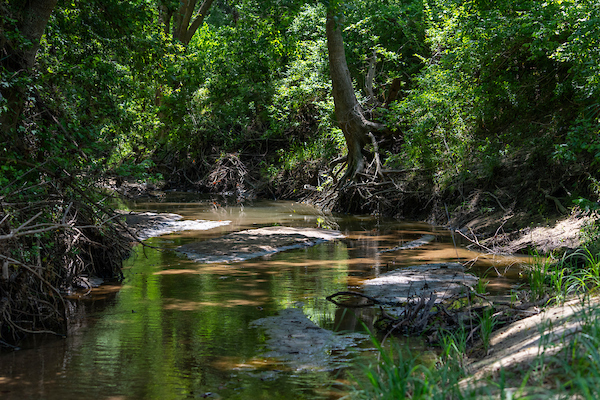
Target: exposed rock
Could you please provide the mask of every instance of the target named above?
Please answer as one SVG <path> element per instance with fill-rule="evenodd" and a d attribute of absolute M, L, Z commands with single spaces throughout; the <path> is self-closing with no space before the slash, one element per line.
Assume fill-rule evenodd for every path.
<path fill-rule="evenodd" d="M 141 240 L 175 232 L 193 230 L 207 230 L 222 226 L 228 225 L 231 221 L 188 220 L 183 220 L 182 216 L 177 214 L 167 213 L 137 212 L 124 213 L 125 222 L 129 229 L 133 231 Z"/>
<path fill-rule="evenodd" d="M 271 227 L 266 227 L 232 233 L 221 237 L 199 242 L 187 244 L 177 249 L 195 261 L 206 263 L 242 261 L 291 249 L 312 246 L 326 241 L 344 238 L 340 231 L 311 228 Z"/>
<path fill-rule="evenodd" d="M 429 297 L 433 292 L 436 296 L 436 302 L 440 302 L 463 291 L 469 290 L 466 286 L 474 286 L 479 279 L 473 275 L 466 273 L 463 266 L 457 263 L 439 263 L 435 264 L 426 264 L 399 269 L 382 275 L 376 278 L 366 281 L 363 285 L 364 293 L 385 303 L 402 305 L 412 299 L 424 297 Z M 402 310 L 390 310 L 396 312 Z"/>
<path fill-rule="evenodd" d="M 280 311 L 278 315 L 259 319 L 251 323 L 251 326 L 264 328 L 268 337 L 266 342 L 267 350 L 261 357 L 277 358 L 292 369 L 298 371 L 321 371 L 332 370 L 341 363 L 347 363 L 347 356 L 353 347 L 363 340 L 367 340 L 369 336 L 358 333 L 353 333 L 341 335 L 322 328 L 313 323 L 304 313 L 301 308 L 290 308 Z"/>
<path fill-rule="evenodd" d="M 391 252 L 395 251 L 411 249 L 415 248 L 420 247 L 431 242 L 435 239 L 435 235 L 423 235 L 421 238 L 411 241 L 400 246 L 395 247 L 390 249 L 387 249 L 380 251 L 380 253 Z"/>

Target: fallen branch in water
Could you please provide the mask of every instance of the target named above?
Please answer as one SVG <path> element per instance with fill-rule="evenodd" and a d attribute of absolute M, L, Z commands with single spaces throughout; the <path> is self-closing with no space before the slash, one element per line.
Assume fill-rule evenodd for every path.
<path fill-rule="evenodd" d="M 409 301 L 405 306 L 401 314 L 395 318 L 384 312 L 381 307 L 382 319 L 380 323 L 382 324 L 386 333 L 384 340 L 395 331 L 402 333 L 420 334 L 426 331 L 429 325 L 430 320 L 436 313 L 432 311 L 436 301 L 437 297 L 435 293 L 432 292 L 428 294 L 424 293 L 415 301 Z"/>
<path fill-rule="evenodd" d="M 346 291 L 341 291 L 326 297 L 326 300 L 330 301 L 338 306 L 347 308 L 351 308 L 370 307 L 377 304 L 384 304 L 384 303 L 372 297 L 358 292 Z M 353 305 L 341 303 L 333 299 L 339 296 L 351 296 L 360 297 L 368 300 L 372 303 L 358 304 Z"/>
<path fill-rule="evenodd" d="M 473 238 L 471 238 L 466 235 L 461 231 L 459 230 L 455 230 L 455 232 L 459 233 L 462 237 L 466 239 L 470 242 L 485 250 L 490 254 L 494 254 L 493 250 L 480 243 L 477 237 L 470 228 L 470 231 L 473 236 Z"/>

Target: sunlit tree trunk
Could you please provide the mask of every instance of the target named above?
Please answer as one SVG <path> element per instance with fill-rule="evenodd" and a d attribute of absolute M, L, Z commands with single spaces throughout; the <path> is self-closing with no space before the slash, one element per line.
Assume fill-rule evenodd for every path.
<path fill-rule="evenodd" d="M 165 3 L 161 2 L 160 7 L 160 17 L 166 34 L 171 30 L 174 39 L 178 40 L 185 45 L 189 44 L 193 36 L 202 24 L 209 11 L 214 0 L 204 0 L 196 12 L 197 0 L 180 0 L 177 9 L 170 9 Z"/>
<path fill-rule="evenodd" d="M 39 47 L 40 40 L 44 32 L 50 16 L 58 0 L 33 0 L 31 1 L 11 1 L 0 4 L 0 72 L 4 75 L 3 80 L 9 82 L 8 86 L 0 86 L 0 104 L 4 111 L 0 112 L 0 130 L 4 138 L 13 138 L 10 144 L 19 148 L 23 145 L 16 128 L 20 123 L 27 93 L 27 89 L 24 78 L 31 74 L 35 61 L 36 54 Z M 22 82 L 13 86 L 10 82 Z"/>
<path fill-rule="evenodd" d="M 326 27 L 330 72 L 333 88 L 332 92 L 334 100 L 337 121 L 344 135 L 348 150 L 347 159 L 347 170 L 343 179 L 354 179 L 357 173 L 364 169 L 365 162 L 363 154 L 364 147 L 370 140 L 368 134 L 373 131 L 382 130 L 384 126 L 366 119 L 361 106 L 356 97 L 345 55 L 344 46 L 340 25 L 335 20 L 333 12 L 329 10 L 327 14 Z"/>

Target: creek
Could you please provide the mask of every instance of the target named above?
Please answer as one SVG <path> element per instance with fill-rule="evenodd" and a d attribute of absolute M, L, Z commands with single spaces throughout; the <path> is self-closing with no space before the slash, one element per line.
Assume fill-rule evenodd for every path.
<path fill-rule="evenodd" d="M 328 350 L 332 363 L 308 363 L 301 368 L 265 355 L 268 339 L 264 330 L 252 322 L 291 308 L 299 308 L 315 325 L 336 332 L 365 332 L 376 317 L 378 310 L 362 309 L 350 312 L 339 308 L 324 298 L 339 291 L 358 290 L 365 280 L 404 266 L 435 262 L 469 261 L 469 272 L 487 276 L 489 292 L 506 293 L 517 281 L 517 269 L 512 267 L 519 259 L 489 257 L 470 251 L 445 229 L 424 224 L 353 215 L 324 215 L 309 205 L 280 201 L 257 201 L 231 204 L 187 194 L 172 194 L 159 201 L 139 201 L 126 204 L 131 210 L 176 213 L 186 218 L 231 222 L 227 225 L 204 231 L 179 232 L 148 239 L 147 243 L 160 249 L 137 246 L 134 255 L 125 263 L 123 283 L 104 285 L 88 294 L 82 293 L 73 317 L 70 335 L 63 339 L 36 337 L 17 351 L 0 355 L 0 399 L 187 399 L 210 398 L 237 399 L 335 399 L 347 393 L 349 367 L 370 358 L 368 339 L 351 351 Z M 198 263 L 173 250 L 183 244 L 217 237 L 241 230 L 274 225 L 338 229 L 346 238 L 306 248 L 296 249 L 237 263 Z M 418 239 L 431 234 L 435 239 L 421 247 L 393 252 L 380 252 Z"/>

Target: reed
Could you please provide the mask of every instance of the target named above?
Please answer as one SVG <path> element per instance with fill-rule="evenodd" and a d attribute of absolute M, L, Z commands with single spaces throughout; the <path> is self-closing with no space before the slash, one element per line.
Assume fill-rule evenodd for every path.
<path fill-rule="evenodd" d="M 494 310 L 491 308 L 485 308 L 479 318 L 479 327 L 480 335 L 484 352 L 487 353 L 489 349 L 490 343 L 491 335 L 494 329 L 497 324 L 497 319 L 494 314 Z"/>

